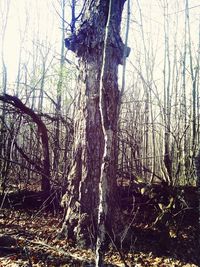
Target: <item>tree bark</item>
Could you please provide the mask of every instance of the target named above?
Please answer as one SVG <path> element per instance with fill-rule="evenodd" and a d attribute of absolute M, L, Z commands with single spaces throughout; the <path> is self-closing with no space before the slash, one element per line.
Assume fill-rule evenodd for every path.
<path fill-rule="evenodd" d="M 199 150 L 197 157 L 195 159 L 196 174 L 197 178 L 196 184 L 198 189 L 198 229 L 197 233 L 198 245 L 199 250 L 200 248 L 200 152 Z M 200 265 L 200 259 L 199 257 L 199 262 L 198 262 Z"/>
<path fill-rule="evenodd" d="M 125 0 L 122 1 L 118 0 L 113 1 L 111 13 L 111 25 L 107 41 L 107 45 L 106 60 L 103 75 L 102 70 L 106 23 L 108 19 L 109 1 L 103 0 L 96 1 L 88 1 L 85 6 L 85 10 L 78 30 L 65 40 L 66 47 L 74 52 L 79 58 L 79 74 L 78 85 L 79 95 L 75 123 L 74 158 L 68 178 L 69 185 L 67 193 L 64 195 L 62 203 L 66 208 L 66 214 L 62 229 L 62 233 L 69 237 L 74 238 L 79 246 L 94 246 L 96 242 L 98 224 L 99 192 L 101 187 L 102 175 L 106 168 L 105 179 L 106 200 L 108 209 L 105 215 L 106 232 L 111 228 L 111 218 L 113 214 L 116 203 L 117 193 L 116 181 L 115 177 L 116 173 L 117 155 L 117 131 L 119 92 L 117 81 L 117 74 L 118 64 L 122 64 L 123 60 L 124 45 L 119 34 L 122 10 Z M 105 156 L 105 145 L 108 140 L 107 132 L 112 137 L 109 141 L 109 156 Z M 100 96 L 100 86 L 102 91 Z"/>

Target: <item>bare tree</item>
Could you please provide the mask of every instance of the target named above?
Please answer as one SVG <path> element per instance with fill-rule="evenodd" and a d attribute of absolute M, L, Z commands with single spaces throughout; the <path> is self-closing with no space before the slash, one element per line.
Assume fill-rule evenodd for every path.
<path fill-rule="evenodd" d="M 2 93 L 6 94 L 7 90 L 7 69 L 4 56 L 5 48 L 5 36 L 7 27 L 10 4 L 10 1 L 4 1 L 0 7 L 1 17 L 1 57 L 2 77 L 2 81 L 1 85 L 2 89 Z M 5 127 L 6 113 L 5 108 L 5 104 L 3 104 L 1 119 L 2 123 L 0 125 L 0 157 L 3 159 L 6 153 L 6 143 L 5 141 L 6 137 L 5 133 L 6 131 Z M 5 188 L 5 182 L 7 179 L 8 172 L 9 166 L 9 161 L 3 160 L 1 158 L 0 163 L 1 180 L 1 184 L 3 191 Z"/>
<path fill-rule="evenodd" d="M 119 96 L 119 92 L 117 82 L 117 67 L 123 60 L 124 46 L 119 34 L 121 17 L 124 1 L 110 1 L 110 20 L 110 27 L 108 21 L 109 1 L 101 1 L 96 2 L 92 1 L 88 1 L 85 7 L 85 11 L 81 19 L 81 23 L 78 31 L 70 36 L 65 42 L 68 48 L 74 52 L 79 58 L 79 82 L 78 86 L 79 90 L 78 109 L 77 109 L 75 125 L 74 158 L 69 175 L 69 184 L 68 191 L 64 197 L 63 202 L 66 207 L 66 214 L 62 232 L 69 236 L 76 238 L 77 243 L 83 246 L 89 243 L 94 245 L 96 241 L 98 225 L 101 228 L 99 234 L 100 250 L 105 242 L 104 235 L 103 225 L 105 225 L 105 231 L 111 232 L 111 221 L 116 203 L 116 172 L 117 154 L 116 145 L 117 140 L 116 136 L 117 130 Z M 99 208 L 99 216 L 97 222 L 97 211 Z M 110 28 L 105 32 L 106 26 Z"/>

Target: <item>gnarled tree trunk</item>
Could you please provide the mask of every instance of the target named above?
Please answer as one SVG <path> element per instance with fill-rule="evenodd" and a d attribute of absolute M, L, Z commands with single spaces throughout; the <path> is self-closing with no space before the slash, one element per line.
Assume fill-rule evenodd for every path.
<path fill-rule="evenodd" d="M 105 186 L 105 200 L 108 208 L 106 212 L 99 216 L 105 216 L 106 231 L 111 230 L 111 220 L 117 200 L 116 174 L 117 154 L 117 130 L 119 95 L 117 80 L 118 64 L 122 64 L 123 60 L 124 47 L 120 35 L 120 26 L 122 10 L 125 0 L 118 0 L 112 1 L 110 19 L 110 24 L 106 44 L 105 41 L 105 30 L 108 19 L 109 7 L 109 1 L 105 0 L 87 1 L 79 29 L 75 32 L 69 38 L 65 40 L 66 47 L 74 52 L 79 58 L 79 79 L 78 83 L 79 97 L 75 123 L 74 160 L 68 177 L 69 187 L 62 201 L 66 208 L 66 213 L 65 220 L 63 224 L 62 233 L 69 237 L 74 238 L 79 246 L 94 245 L 97 237 L 99 198 L 100 187 L 102 190 L 102 175 L 104 176 Z M 105 153 L 105 149 L 109 149 L 109 155 Z M 104 70 L 102 74 L 102 67 L 104 59 Z M 106 45 L 106 54 L 104 53 Z M 103 53 L 106 57 L 106 61 L 103 55 Z"/>
<path fill-rule="evenodd" d="M 197 156 L 195 160 L 196 174 L 197 178 L 197 182 L 196 182 L 198 190 L 198 232 L 197 230 L 198 245 L 200 250 L 200 151 L 199 151 Z M 200 265 L 200 259 L 199 257 L 199 262 L 198 262 Z"/>

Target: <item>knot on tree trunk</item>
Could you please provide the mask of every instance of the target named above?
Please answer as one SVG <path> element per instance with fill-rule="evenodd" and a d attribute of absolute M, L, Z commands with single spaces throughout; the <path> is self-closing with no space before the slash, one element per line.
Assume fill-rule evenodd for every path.
<path fill-rule="evenodd" d="M 105 34 L 105 24 L 103 29 L 96 26 L 97 23 L 96 21 L 92 22 L 88 20 L 84 22 L 76 32 L 72 32 L 70 36 L 65 39 L 65 46 L 79 57 L 87 59 L 88 53 L 93 55 L 97 54 L 101 52 L 104 44 Z M 130 53 L 130 48 L 125 46 L 122 40 L 120 35 L 113 29 L 111 29 L 110 34 L 109 42 L 107 44 L 110 49 L 111 56 L 116 60 L 117 64 L 123 64 L 123 60 L 124 56 L 128 57 Z M 104 24 L 106 23 L 102 20 L 103 21 L 98 23 Z"/>

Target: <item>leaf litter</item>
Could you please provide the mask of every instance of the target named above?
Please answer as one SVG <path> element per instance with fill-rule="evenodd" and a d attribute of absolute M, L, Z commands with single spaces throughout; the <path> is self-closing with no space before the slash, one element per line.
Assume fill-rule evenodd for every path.
<path fill-rule="evenodd" d="M 62 224 L 62 213 L 55 215 L 51 213 L 43 212 L 43 214 L 37 214 L 37 211 L 33 212 L 21 210 L 17 210 L 3 209 L 0 218 L 0 234 L 9 236 L 15 239 L 17 244 L 17 249 L 11 246 L 6 253 L 0 249 L 0 267 L 16 267 L 40 267 L 46 266 L 50 267 L 59 266 L 63 267 L 72 266 L 76 267 L 83 266 L 94 266 L 95 255 L 91 249 L 85 250 L 76 248 L 75 244 L 70 240 L 57 239 L 57 237 Z M 145 251 L 147 252 L 132 249 L 131 251 L 124 251 L 124 259 L 126 262 L 127 266 L 143 267 L 147 266 L 152 267 L 160 266 L 161 267 L 176 267 L 180 266 L 187 267 L 198 267 L 191 259 L 185 260 L 181 260 L 177 257 L 165 256 L 158 256 L 151 252 Z M 116 266 L 120 267 L 124 266 L 124 263 L 120 257 L 119 253 L 112 248 L 105 254 L 105 266 Z M 187 238 L 188 233 L 183 233 L 183 238 Z M 190 249 L 189 247 L 183 249 L 183 254 L 185 249 Z"/>

